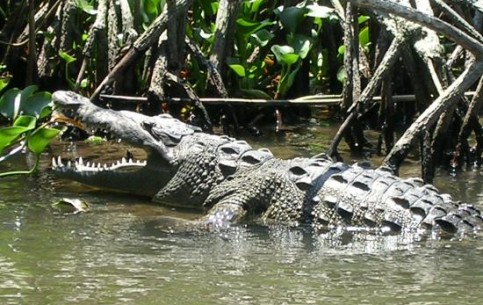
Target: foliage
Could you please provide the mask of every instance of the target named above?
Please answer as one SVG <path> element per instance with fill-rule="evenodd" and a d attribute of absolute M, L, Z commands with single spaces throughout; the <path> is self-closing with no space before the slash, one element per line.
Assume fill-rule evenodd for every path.
<path fill-rule="evenodd" d="M 51 94 L 47 92 L 39 92 L 37 86 L 29 86 L 22 90 L 15 88 L 9 90 L 0 97 L 0 114 L 9 121 L 11 122 L 11 126 L 4 127 L 0 128 L 0 163 L 14 155 L 23 151 L 27 151 L 33 153 L 35 157 L 35 163 L 31 169 L 24 171 L 16 171 L 0 173 L 0 177 L 9 175 L 22 174 L 29 174 L 35 172 L 41 154 L 52 140 L 60 133 L 61 129 L 49 127 L 49 122 L 45 122 L 52 112 Z"/>

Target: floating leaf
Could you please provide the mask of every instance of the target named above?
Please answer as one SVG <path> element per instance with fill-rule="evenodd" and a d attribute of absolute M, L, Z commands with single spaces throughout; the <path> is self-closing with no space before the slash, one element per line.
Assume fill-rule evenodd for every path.
<path fill-rule="evenodd" d="M 72 198 L 63 198 L 57 202 L 56 202 L 51 206 L 53 207 L 63 211 L 64 212 L 71 213 L 75 214 L 83 212 L 88 212 L 89 210 L 89 205 L 84 201 L 76 198 L 70 199 Z"/>

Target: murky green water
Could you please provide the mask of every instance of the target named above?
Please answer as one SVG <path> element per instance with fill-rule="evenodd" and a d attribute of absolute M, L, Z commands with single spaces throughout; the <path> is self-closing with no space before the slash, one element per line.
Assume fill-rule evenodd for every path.
<path fill-rule="evenodd" d="M 483 297 L 483 238 L 460 241 L 424 241 L 407 244 L 397 239 L 359 243 L 332 244 L 313 235 L 309 230 L 247 226 L 234 227 L 222 233 L 170 233 L 163 230 L 166 215 L 191 218 L 196 215 L 154 206 L 142 199 L 103 193 L 58 180 L 46 170 L 36 177 L 19 177 L 0 180 L 0 304 L 480 304 Z M 441 174 L 436 183 L 440 188 L 483 209 L 483 169 L 465 171 L 454 177 Z M 325 142 L 319 137 L 288 135 L 283 138 L 274 138 L 270 144 L 278 155 L 290 156 L 303 153 L 303 147 L 310 142 Z M 91 204 L 91 213 L 74 215 L 62 213 L 50 207 L 55 200 L 63 197 L 82 198 Z M 115 146 L 89 147 L 78 146 L 74 152 L 98 158 L 124 151 Z M 406 173 L 418 173 L 419 168 L 412 166 L 405 168 Z M 25 161 L 21 159 L 12 165 L 19 166 Z"/>

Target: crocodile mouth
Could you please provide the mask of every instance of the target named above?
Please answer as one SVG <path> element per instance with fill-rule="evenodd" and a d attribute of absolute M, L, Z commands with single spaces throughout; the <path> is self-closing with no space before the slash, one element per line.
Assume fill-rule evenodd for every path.
<path fill-rule="evenodd" d="M 104 171 L 123 172 L 121 171 L 127 172 L 140 169 L 147 165 L 147 160 L 135 159 L 131 152 L 128 150 L 125 157 L 120 158 L 117 161 L 104 163 L 91 161 L 85 161 L 83 157 L 79 157 L 72 159 L 63 159 L 61 156 L 53 157 L 51 164 L 52 169 L 57 172 L 66 172 L 68 171 L 89 174 L 96 174 Z M 77 128 L 84 131 L 89 134 L 89 129 L 92 130 L 91 134 L 96 134 L 100 133 L 105 134 L 108 139 L 114 136 L 108 132 L 108 126 L 99 127 L 89 126 L 77 118 L 75 114 L 75 110 L 67 108 L 57 108 L 52 117 L 52 121 L 56 123 Z M 117 141 L 121 142 L 122 140 Z"/>
<path fill-rule="evenodd" d="M 170 153 L 165 144 L 152 135 L 150 127 L 156 123 L 155 128 L 163 129 L 165 122 L 171 120 L 167 118 L 155 118 L 132 112 L 124 111 L 117 111 L 101 108 L 93 104 L 86 98 L 72 92 L 58 91 L 52 95 L 55 108 L 52 120 L 59 124 L 76 127 L 92 135 L 101 134 L 115 144 L 119 144 L 122 152 L 122 144 L 141 149 L 145 152 L 145 156 L 141 153 L 136 153 L 136 157 L 128 150 L 124 156 L 117 154 L 111 161 L 104 158 L 116 153 L 102 151 L 100 157 L 89 160 L 85 157 L 68 158 L 57 156 L 52 159 L 51 167 L 54 173 L 61 178 L 72 180 L 95 187 L 140 195 L 153 196 L 170 178 L 174 170 L 169 158 Z"/>

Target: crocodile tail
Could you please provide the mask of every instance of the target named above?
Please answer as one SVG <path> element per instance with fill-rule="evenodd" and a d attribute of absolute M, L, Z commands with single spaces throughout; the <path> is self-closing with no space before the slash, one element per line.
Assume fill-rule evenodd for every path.
<path fill-rule="evenodd" d="M 449 194 L 441 194 L 434 186 L 425 184 L 421 179 L 402 179 L 394 175 L 389 171 L 378 169 L 369 169 L 356 164 L 341 173 L 333 175 L 326 181 L 313 200 L 315 203 L 312 215 L 315 227 L 320 230 L 329 230 L 334 227 L 347 226 L 381 230 L 390 229 L 391 232 L 408 231 L 432 230 L 452 233 L 473 231 L 479 229 L 483 224 L 483 219 L 480 211 L 470 205 L 454 201 Z"/>

